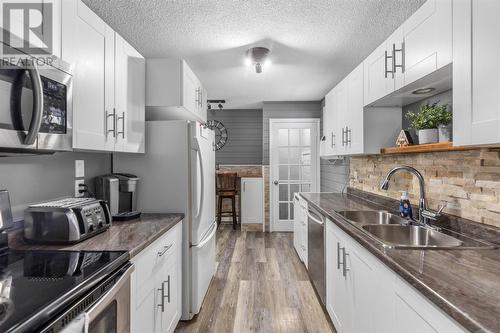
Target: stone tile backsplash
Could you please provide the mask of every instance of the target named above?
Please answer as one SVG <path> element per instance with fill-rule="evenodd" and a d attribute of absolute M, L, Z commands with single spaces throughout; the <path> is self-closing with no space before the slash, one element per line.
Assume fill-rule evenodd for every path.
<path fill-rule="evenodd" d="M 490 149 L 485 148 L 473 150 L 414 154 L 390 155 L 379 155 L 356 157 L 351 157 L 350 170 L 350 187 L 390 197 L 394 199 L 399 199 L 402 191 L 409 191 L 412 204 L 418 205 L 419 191 L 418 182 L 416 178 L 406 173 L 399 173 L 394 176 L 388 191 L 384 191 L 380 189 L 381 182 L 390 169 L 398 165 L 407 165 L 415 167 L 423 174 L 426 184 L 426 194 L 430 208 L 436 209 L 443 204 L 447 205 L 444 211 L 449 214 L 458 216 L 489 225 L 500 227 L 500 149 Z"/>

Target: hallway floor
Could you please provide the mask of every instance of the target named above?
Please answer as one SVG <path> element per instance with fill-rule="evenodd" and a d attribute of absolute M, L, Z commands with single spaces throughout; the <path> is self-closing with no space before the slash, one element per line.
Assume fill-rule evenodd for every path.
<path fill-rule="evenodd" d="M 176 332 L 212 332 L 216 333 L 235 332 L 335 332 L 320 304 L 307 275 L 306 269 L 299 259 L 293 247 L 293 233 L 264 233 L 260 231 L 232 230 L 232 226 L 222 224 L 217 235 L 217 256 L 218 266 L 216 274 L 210 286 L 201 311 L 195 319 L 189 322 L 181 322 L 178 326 Z"/>

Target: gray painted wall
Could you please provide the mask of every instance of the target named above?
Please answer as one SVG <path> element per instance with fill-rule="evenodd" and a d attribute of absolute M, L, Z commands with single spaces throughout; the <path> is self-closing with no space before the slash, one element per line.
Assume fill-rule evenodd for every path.
<path fill-rule="evenodd" d="M 321 118 L 322 108 L 322 101 L 314 101 L 312 102 L 264 102 L 263 107 L 263 158 L 262 165 L 269 165 L 269 142 L 270 138 L 269 133 L 269 119 L 281 119 L 304 118 Z"/>
<path fill-rule="evenodd" d="M 208 112 L 208 120 L 217 120 L 223 123 L 228 132 L 228 140 L 225 146 L 216 152 L 216 164 L 243 165 L 248 165 L 255 164 L 260 165 L 262 162 L 262 149 L 263 131 L 262 124 L 263 114 L 262 109 L 255 109 L 251 110 L 212 110 Z"/>
<path fill-rule="evenodd" d="M 437 102 L 440 104 L 449 104 L 448 110 L 452 111 L 452 90 L 447 91 L 439 94 L 423 100 L 412 104 L 407 105 L 403 107 L 403 121 L 402 123 L 403 129 L 408 129 L 410 125 L 408 120 L 406 117 L 406 113 L 410 111 L 415 112 L 413 113 L 418 113 L 422 105 L 435 103 Z M 414 142 L 417 143 L 418 139 L 415 131 L 410 129 L 410 133 L 412 137 Z"/>
<path fill-rule="evenodd" d="M 84 153 L 57 153 L 53 155 L 26 156 L 12 157 L 0 157 L 0 188 L 9 190 L 14 219 L 17 220 L 22 219 L 24 209 L 31 203 L 67 196 L 74 196 L 75 160 L 82 159 L 85 161 L 85 181 L 89 186 L 90 190 L 93 191 L 93 177 L 102 174 L 110 172 L 110 154 Z"/>

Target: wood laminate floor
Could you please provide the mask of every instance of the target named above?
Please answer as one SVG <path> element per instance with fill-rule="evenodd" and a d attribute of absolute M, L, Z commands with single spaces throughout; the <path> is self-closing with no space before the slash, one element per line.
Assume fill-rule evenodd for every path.
<path fill-rule="evenodd" d="M 218 266 L 216 274 L 212 281 L 200 312 L 192 321 L 179 323 L 176 332 L 212 332 L 216 333 L 265 332 L 335 332 L 320 304 L 307 275 L 306 269 L 299 259 L 293 247 L 293 233 L 265 233 L 258 231 L 234 230 L 228 225 L 221 225 L 217 235 L 217 256 Z"/>

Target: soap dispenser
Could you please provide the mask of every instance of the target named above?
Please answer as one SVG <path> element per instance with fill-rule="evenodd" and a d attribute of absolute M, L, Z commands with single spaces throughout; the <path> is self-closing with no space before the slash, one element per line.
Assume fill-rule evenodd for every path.
<path fill-rule="evenodd" d="M 408 218 L 406 219 L 411 219 L 413 218 L 412 211 L 412 207 L 409 199 L 408 192 L 402 190 L 402 194 L 400 200 L 400 205 L 399 209 L 401 217 Z"/>

